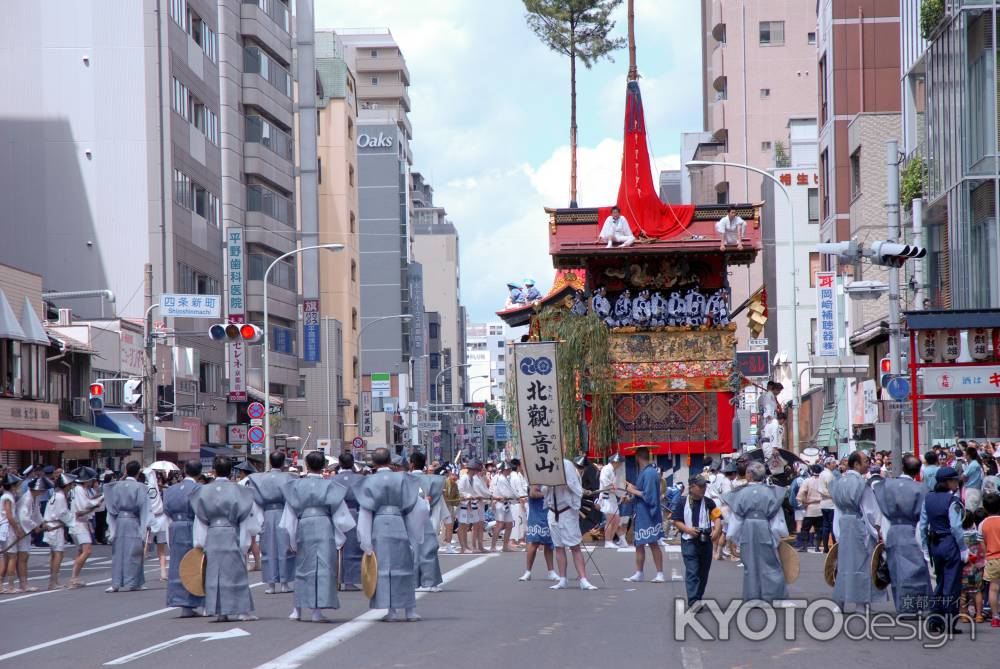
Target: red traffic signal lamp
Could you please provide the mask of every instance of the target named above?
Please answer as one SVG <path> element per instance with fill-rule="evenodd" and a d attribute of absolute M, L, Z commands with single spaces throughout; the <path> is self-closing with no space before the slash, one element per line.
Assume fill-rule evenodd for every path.
<path fill-rule="evenodd" d="M 89 390 L 89 405 L 93 411 L 102 411 L 104 407 L 104 383 L 96 382 L 90 385 Z"/>
<path fill-rule="evenodd" d="M 250 344 L 259 342 L 263 336 L 263 330 L 257 326 L 246 323 L 218 323 L 211 326 L 208 333 L 210 338 L 215 341 L 221 341 L 227 343 L 235 343 L 239 342 Z"/>
<path fill-rule="evenodd" d="M 890 357 L 885 357 L 880 360 L 879 367 L 879 385 L 884 388 L 892 377 L 892 363 Z"/>

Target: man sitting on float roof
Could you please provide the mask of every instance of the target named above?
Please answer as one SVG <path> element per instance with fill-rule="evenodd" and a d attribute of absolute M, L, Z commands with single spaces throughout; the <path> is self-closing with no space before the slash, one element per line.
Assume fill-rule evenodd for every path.
<path fill-rule="evenodd" d="M 598 243 L 606 242 L 608 248 L 612 248 L 615 242 L 620 243 L 622 247 L 628 247 L 635 243 L 635 238 L 626 219 L 620 215 L 620 210 L 618 206 L 614 206 L 611 210 L 611 215 L 605 219 L 599 235 Z"/>

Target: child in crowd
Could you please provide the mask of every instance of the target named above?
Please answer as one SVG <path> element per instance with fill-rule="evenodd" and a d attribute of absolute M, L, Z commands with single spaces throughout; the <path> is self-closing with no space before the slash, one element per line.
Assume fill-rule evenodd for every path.
<path fill-rule="evenodd" d="M 986 551 L 982 538 L 977 527 L 977 520 L 981 519 L 977 513 L 966 512 L 963 519 L 963 539 L 969 554 L 967 562 L 963 565 L 962 588 L 959 610 L 961 615 L 968 616 L 970 604 L 974 606 L 975 623 L 984 623 L 983 608 L 983 594 L 982 590 L 983 572 L 986 562 Z"/>
<path fill-rule="evenodd" d="M 1000 495 L 994 494 L 988 494 L 984 496 L 983 507 L 988 515 L 980 524 L 978 529 L 985 549 L 985 565 L 983 576 L 990 583 L 989 592 L 989 600 L 992 620 L 991 627 L 1000 628 L 1000 605 L 998 601 L 1000 597 Z"/>

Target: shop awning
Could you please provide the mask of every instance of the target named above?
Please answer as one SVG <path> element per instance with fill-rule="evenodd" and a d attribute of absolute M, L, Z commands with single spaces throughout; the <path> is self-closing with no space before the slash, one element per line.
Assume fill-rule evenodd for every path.
<path fill-rule="evenodd" d="M 4 292 L 0 289 L 0 338 L 5 339 L 11 339 L 21 341 L 25 341 L 25 334 L 21 326 L 17 320 Z"/>
<path fill-rule="evenodd" d="M 142 444 L 144 440 L 144 426 L 141 420 L 131 413 L 101 413 L 96 415 L 96 422 L 99 427 L 124 435 L 130 438 L 138 444 Z"/>
<path fill-rule="evenodd" d="M 59 427 L 60 431 L 70 434 L 76 435 L 99 441 L 101 450 L 131 450 L 133 446 L 133 439 L 121 433 L 82 423 L 71 421 L 59 421 Z"/>
<path fill-rule="evenodd" d="M 908 311 L 903 313 L 908 328 L 912 330 L 941 329 L 957 329 L 990 328 L 1000 327 L 1000 309 L 967 309 L 963 310 L 938 310 Z"/>
<path fill-rule="evenodd" d="M 255 401 L 264 402 L 265 400 L 265 396 L 263 392 L 255 388 L 248 386 L 247 391 L 248 397 Z M 274 395 L 270 395 L 270 403 L 272 407 L 282 407 L 284 403 L 284 398 Z"/>
<path fill-rule="evenodd" d="M 203 458 L 213 458 L 217 456 L 234 457 L 242 458 L 245 457 L 245 452 L 221 445 L 211 445 L 213 446 L 204 445 L 200 446 L 200 456 Z"/>
<path fill-rule="evenodd" d="M 101 449 L 101 443 L 97 440 L 58 431 L 42 430 L 25 430 L 3 429 L 0 433 L 0 450 L 34 451 L 97 450 Z"/>

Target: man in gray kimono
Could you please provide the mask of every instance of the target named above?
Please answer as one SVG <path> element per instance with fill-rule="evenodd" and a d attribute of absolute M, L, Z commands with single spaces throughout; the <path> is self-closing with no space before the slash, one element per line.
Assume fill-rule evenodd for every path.
<path fill-rule="evenodd" d="M 921 469 L 920 460 L 911 455 L 905 455 L 902 464 L 902 474 L 897 478 L 890 478 L 873 486 L 872 490 L 882 516 L 885 541 L 886 558 L 890 573 L 894 604 L 898 614 L 913 615 L 927 608 L 931 590 L 931 585 L 928 565 L 924 559 L 921 546 L 916 537 L 916 532 L 927 491 L 926 487 L 915 480 Z"/>
<path fill-rule="evenodd" d="M 417 481 L 422 495 L 429 503 L 429 517 L 425 524 L 421 542 L 416 551 L 417 584 L 420 591 L 440 592 L 443 579 L 438 554 L 439 547 L 437 530 L 442 516 L 445 512 L 443 499 L 444 477 L 425 473 L 426 457 L 423 452 L 415 451 L 410 455 L 410 470 L 409 475 Z"/>
<path fill-rule="evenodd" d="M 839 546 L 836 577 L 832 598 L 844 610 L 847 604 L 862 606 L 883 598 L 882 594 L 875 588 L 870 575 L 871 558 L 880 534 L 881 515 L 871 488 L 863 477 L 869 466 L 869 458 L 864 452 L 854 451 L 848 458 L 848 469 L 828 486 L 835 508 L 833 526 L 833 532 Z"/>
<path fill-rule="evenodd" d="M 329 622 L 322 613 L 322 609 L 335 609 L 340 607 L 337 591 L 337 550 L 345 541 L 345 532 L 355 527 L 355 521 L 344 501 L 348 490 L 334 481 L 323 478 L 322 473 L 326 463 L 324 455 L 316 450 L 306 455 L 305 464 L 308 472 L 305 477 L 288 481 L 284 490 L 285 504 L 279 527 L 287 532 L 291 546 L 296 554 L 296 563 L 294 606 L 289 618 L 300 621 L 303 608 L 313 609 L 312 622 Z"/>
<path fill-rule="evenodd" d="M 378 565 L 377 589 L 370 601 L 370 609 L 388 609 L 387 615 L 382 620 L 388 622 L 400 622 L 399 609 L 405 610 L 405 621 L 416 621 L 421 619 L 416 612 L 416 572 L 414 562 L 414 552 L 422 542 L 428 511 L 426 500 L 420 497 L 419 487 L 414 479 L 402 473 L 392 471 L 389 451 L 385 448 L 378 448 L 372 454 L 372 463 L 377 471 L 359 483 L 354 490 L 359 503 L 358 540 L 365 554 L 375 553 Z"/>
<path fill-rule="evenodd" d="M 204 604 L 204 598 L 191 594 L 181 583 L 179 571 L 180 563 L 185 554 L 193 548 L 193 534 L 194 512 L 191 506 L 190 498 L 202 485 L 195 480 L 203 472 L 200 460 L 187 460 L 184 469 L 186 476 L 183 481 L 165 489 L 162 496 L 164 512 L 170 522 L 169 531 L 169 558 L 168 581 L 166 589 L 166 606 L 171 607 L 181 607 L 181 617 L 191 617 L 196 615 L 195 609 L 201 608 Z"/>
<path fill-rule="evenodd" d="M 112 544 L 112 573 L 111 586 L 105 591 L 110 593 L 126 590 L 132 591 L 144 589 L 145 582 L 143 556 L 144 541 L 150 518 L 150 503 L 147 486 L 135 480 L 141 468 L 139 461 L 131 461 L 125 467 L 126 478 L 106 487 L 105 501 L 109 528 L 109 539 Z"/>
<path fill-rule="evenodd" d="M 247 487 L 231 482 L 232 463 L 227 457 L 217 456 L 213 463 L 216 479 L 192 493 L 191 504 L 195 514 L 193 533 L 193 545 L 204 549 L 206 558 L 205 575 L 205 614 L 216 616 L 217 622 L 225 622 L 234 617 L 242 621 L 256 620 L 249 584 L 245 557 L 251 543 L 251 536 L 259 533 L 262 524 L 261 513 L 254 503 L 253 494 Z"/>
<path fill-rule="evenodd" d="M 361 562 L 363 553 L 357 538 L 356 525 L 345 533 L 346 538 L 340 550 L 340 559 L 339 578 L 341 590 L 354 591 L 360 590 L 361 576 Z M 338 459 L 340 467 L 339 471 L 332 479 L 347 489 L 345 503 L 356 524 L 359 510 L 358 502 L 354 492 L 354 486 L 365 477 L 355 471 L 355 461 L 353 455 L 346 451 L 341 453 Z"/>
<path fill-rule="evenodd" d="M 748 484 L 723 495 L 723 501 L 730 509 L 727 532 L 727 538 L 739 545 L 743 568 L 743 599 L 748 600 L 758 599 L 769 602 L 786 599 L 787 595 L 786 584 L 778 552 L 778 544 L 788 533 L 782 508 L 785 492 L 784 488 L 764 484 L 767 472 L 763 463 L 753 462 L 747 466 L 746 473 Z"/>
<path fill-rule="evenodd" d="M 289 537 L 287 531 L 279 527 L 285 505 L 284 489 L 292 478 L 284 469 L 286 460 L 284 451 L 276 450 L 269 455 L 271 471 L 249 474 L 249 488 L 253 491 L 255 503 L 263 511 L 263 526 L 258 541 L 260 547 L 262 562 L 262 581 L 267 584 L 264 594 L 272 594 L 277 591 L 279 582 L 281 592 L 292 592 L 291 582 L 295 579 L 295 555 L 289 549 Z"/>

